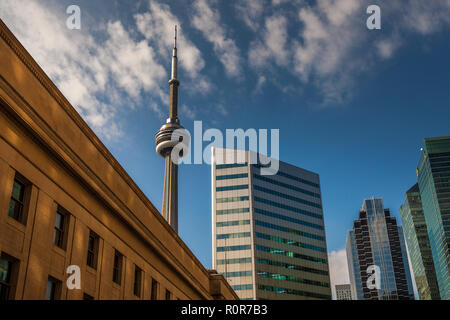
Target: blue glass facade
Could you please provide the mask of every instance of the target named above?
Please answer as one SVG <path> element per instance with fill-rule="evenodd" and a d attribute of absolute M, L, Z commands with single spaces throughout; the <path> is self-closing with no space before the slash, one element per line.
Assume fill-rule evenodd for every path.
<path fill-rule="evenodd" d="M 388 209 L 384 209 L 382 198 L 365 199 L 359 215 L 359 219 L 354 221 L 354 228 L 348 233 L 347 244 L 347 257 L 353 298 L 367 300 L 371 299 L 382 300 L 399 300 L 414 299 L 412 282 L 402 228 L 397 226 L 395 218 L 391 217 Z M 378 278 L 379 287 L 374 288 L 369 287 L 367 282 L 373 273 L 369 271 L 371 266 L 376 266 L 379 271 Z"/>
<path fill-rule="evenodd" d="M 280 161 L 278 173 L 271 175 L 263 175 L 260 165 L 250 164 L 251 152 L 246 151 L 216 148 L 212 151 L 214 163 L 212 167 L 213 215 L 212 219 L 213 233 L 213 268 L 225 275 L 241 299 L 331 299 L 331 292 L 319 175 Z M 234 159 L 243 153 L 249 166 L 220 165 L 221 153 L 226 152 Z"/>
<path fill-rule="evenodd" d="M 424 139 L 424 149 L 417 169 L 418 181 L 422 203 L 435 269 L 441 299 L 450 300 L 450 254 L 449 250 L 450 244 L 450 137 L 440 137 L 436 138 L 428 138 Z"/>
<path fill-rule="evenodd" d="M 430 243 L 421 200 L 419 188 L 418 184 L 416 184 L 406 192 L 405 201 L 400 208 L 400 212 L 407 243 L 417 289 L 420 300 L 438 300 L 440 297 L 431 250 Z"/>
<path fill-rule="evenodd" d="M 362 300 L 363 298 L 362 284 L 361 275 L 358 258 L 358 253 L 357 251 L 355 235 L 353 230 L 350 230 L 347 237 L 346 253 L 347 257 L 347 262 L 349 270 L 349 274 L 352 296 L 352 300 Z"/>

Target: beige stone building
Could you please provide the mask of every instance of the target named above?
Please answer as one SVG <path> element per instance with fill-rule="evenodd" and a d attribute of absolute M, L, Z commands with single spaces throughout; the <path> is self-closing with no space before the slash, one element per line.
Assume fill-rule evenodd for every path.
<path fill-rule="evenodd" d="M 213 271 L 206 270 L 70 104 L 4 24 L 0 22 L 0 299 L 238 299 L 236 295 L 224 278 Z M 72 265 L 80 266 L 81 289 L 67 289 L 66 282 L 68 277 L 67 268 Z"/>

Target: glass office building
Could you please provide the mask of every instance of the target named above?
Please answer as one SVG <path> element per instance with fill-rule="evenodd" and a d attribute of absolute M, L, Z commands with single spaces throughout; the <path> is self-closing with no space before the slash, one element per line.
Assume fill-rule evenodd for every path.
<path fill-rule="evenodd" d="M 450 242 L 450 136 L 445 137 L 429 138 L 424 139 L 424 146 L 421 158 L 417 169 L 418 181 L 422 203 L 435 269 L 441 299 L 450 300 L 450 254 L 449 250 Z"/>
<path fill-rule="evenodd" d="M 354 221 L 354 228 L 349 232 L 347 242 L 347 253 L 350 281 L 354 298 L 360 300 L 399 300 L 414 299 L 414 294 L 402 229 L 396 222 L 395 218 L 391 217 L 388 209 L 384 209 L 383 202 L 381 198 L 364 199 L 363 206 L 359 213 L 359 219 Z M 380 271 L 378 275 L 379 284 L 379 288 L 369 288 L 367 282 L 372 274 L 369 270 L 370 266 L 377 266 Z"/>
<path fill-rule="evenodd" d="M 417 183 L 406 192 L 405 201 L 400 208 L 400 213 L 410 256 L 413 271 L 418 293 L 420 300 L 438 300 L 440 297 L 430 245 L 427 228 L 423 211 L 419 188 Z"/>
<path fill-rule="evenodd" d="M 355 300 L 363 300 L 363 293 L 361 276 L 361 272 L 359 264 L 358 255 L 358 250 L 357 250 L 355 233 L 352 229 L 348 233 L 346 246 L 347 266 L 348 264 L 350 284 L 352 299 Z"/>
<path fill-rule="evenodd" d="M 213 268 L 225 276 L 241 299 L 331 299 L 330 281 L 319 175 L 280 161 L 278 172 L 274 175 L 261 174 L 262 166 L 250 161 L 254 152 L 212 148 L 212 204 Z M 225 162 L 223 154 L 232 154 L 234 160 Z M 242 161 L 238 161 L 237 155 L 242 155 Z"/>

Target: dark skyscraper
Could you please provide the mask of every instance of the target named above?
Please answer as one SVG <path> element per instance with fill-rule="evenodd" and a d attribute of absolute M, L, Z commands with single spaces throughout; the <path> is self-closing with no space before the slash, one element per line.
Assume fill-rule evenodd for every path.
<path fill-rule="evenodd" d="M 446 300 L 450 300 L 450 197 L 450 136 L 445 137 L 428 138 L 424 139 L 424 149 L 417 170 L 418 178 L 418 182 L 428 233 L 441 299 Z"/>
<path fill-rule="evenodd" d="M 404 229 L 414 275 L 420 300 L 440 299 L 439 289 L 437 282 L 426 223 L 423 211 L 418 184 L 416 184 L 406 192 L 404 204 L 400 207 L 400 212 Z"/>
<path fill-rule="evenodd" d="M 371 300 L 405 300 L 414 299 L 411 276 L 409 270 L 406 248 L 401 227 L 397 226 L 396 219 L 390 216 L 389 209 L 384 209 L 383 202 L 380 198 L 365 199 L 359 214 L 359 219 L 354 221 L 354 227 L 349 233 L 347 241 L 347 252 L 349 272 L 352 289 L 352 294 L 356 299 Z M 368 287 L 367 282 L 372 273 L 369 271 L 371 266 L 375 266 L 379 268 L 378 281 L 379 279 L 379 287 L 372 289 Z"/>

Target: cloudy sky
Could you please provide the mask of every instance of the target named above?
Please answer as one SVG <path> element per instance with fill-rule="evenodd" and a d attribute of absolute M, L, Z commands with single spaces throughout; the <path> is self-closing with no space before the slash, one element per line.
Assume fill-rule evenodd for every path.
<path fill-rule="evenodd" d="M 320 174 L 333 283 L 346 282 L 345 236 L 365 197 L 380 196 L 396 218 L 406 190 L 415 183 L 415 170 L 423 137 L 450 135 L 450 77 L 450 0 L 393 0 L 389 1 L 363 0 L 247 0 L 233 1 L 199 0 L 174 1 L 152 0 L 132 1 L 0 0 L 0 16 L 157 207 L 161 207 L 164 162 L 154 153 L 154 135 L 168 114 L 168 83 L 174 24 L 179 26 L 180 117 L 183 125 L 192 132 L 193 120 L 203 120 L 203 128 L 253 128 L 280 129 L 280 159 Z M 210 168 L 206 165 L 183 165 L 180 169 L 180 234 L 204 265 L 211 267 L 211 213 Z M 367 7 L 372 4 L 381 5 L 382 30 L 367 30 Z M 81 30 L 68 30 L 66 8 L 73 3 L 81 8 Z"/>

